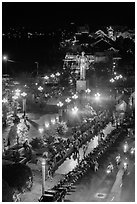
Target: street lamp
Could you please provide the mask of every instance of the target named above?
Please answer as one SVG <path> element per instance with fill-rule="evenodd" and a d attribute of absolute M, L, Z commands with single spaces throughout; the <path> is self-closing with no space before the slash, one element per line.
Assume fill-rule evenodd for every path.
<path fill-rule="evenodd" d="M 17 116 L 17 101 L 15 101 L 19 98 L 17 97 L 19 96 L 15 95 L 13 96 L 12 97 L 13 101 L 14 99 L 14 116 Z"/>
<path fill-rule="evenodd" d="M 45 76 L 44 79 L 47 80 L 50 78 L 47 76 Z"/>
<path fill-rule="evenodd" d="M 44 132 L 44 128 L 42 127 L 41 128 L 40 126 L 39 131 L 41 134 Z"/>
<path fill-rule="evenodd" d="M 9 60 L 8 59 L 8 58 L 5 54 L 3 57 L 4 62 L 5 61 Z"/>
<path fill-rule="evenodd" d="M 17 89 L 15 91 L 15 95 L 17 96 L 21 96 L 20 95 L 21 90 Z"/>
<path fill-rule="evenodd" d="M 76 105 L 73 109 L 72 107 L 72 112 L 75 116 L 77 114 L 78 110 L 77 106 Z"/>
<path fill-rule="evenodd" d="M 64 100 L 68 103 L 72 102 L 71 101 L 71 100 L 72 99 L 68 98 Z"/>
<path fill-rule="evenodd" d="M 89 88 L 84 91 L 89 94 L 91 91 Z"/>
<path fill-rule="evenodd" d="M 95 100 L 98 101 L 100 100 L 100 96 L 102 96 L 98 93 L 96 93 L 95 96 Z"/>
<path fill-rule="evenodd" d="M 39 86 L 38 89 L 41 93 L 43 89 L 43 87 Z"/>
<path fill-rule="evenodd" d="M 5 54 L 3 57 L 3 61 L 5 61 L 6 65 L 6 75 L 7 73 L 7 64 L 8 58 Z"/>
<path fill-rule="evenodd" d="M 51 74 L 50 77 L 53 78 L 56 76 L 53 74 Z"/>
<path fill-rule="evenodd" d="M 49 128 L 49 123 L 47 122 L 45 122 L 45 127 L 48 128 Z"/>
<path fill-rule="evenodd" d="M 57 71 L 56 76 L 60 76 L 60 73 L 58 72 Z"/>
<path fill-rule="evenodd" d="M 75 94 L 71 97 L 74 99 L 77 99 L 78 97 L 79 96 Z"/>
<path fill-rule="evenodd" d="M 6 63 L 6 74 L 7 72 L 7 62 L 15 62 L 15 61 L 8 59 L 8 56 L 6 55 L 3 56 L 3 61 L 5 61 Z"/>
<path fill-rule="evenodd" d="M 23 114 L 24 112 L 23 117 L 25 117 L 26 111 L 26 99 L 27 93 L 24 92 L 20 95 L 23 96 Z"/>

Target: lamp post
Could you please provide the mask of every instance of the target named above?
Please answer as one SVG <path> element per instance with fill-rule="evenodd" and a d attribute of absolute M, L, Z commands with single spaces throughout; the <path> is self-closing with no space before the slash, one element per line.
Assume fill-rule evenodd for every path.
<path fill-rule="evenodd" d="M 68 109 L 68 105 L 71 101 L 70 97 L 69 99 L 68 97 L 65 101 L 67 104 L 67 111 Z"/>
<path fill-rule="evenodd" d="M 45 173 L 46 160 L 45 158 L 42 158 L 42 196 L 44 194 L 45 190 L 45 185 L 46 173 L 45 175 L 46 171 Z"/>
<path fill-rule="evenodd" d="M 9 57 L 6 55 L 3 56 L 3 61 L 5 61 L 6 65 L 6 73 L 7 75 L 7 70 L 8 62 L 16 62 L 7 58 Z"/>
<path fill-rule="evenodd" d="M 7 73 L 7 64 L 8 58 L 5 54 L 3 57 L 4 62 L 5 60 L 6 68 L 6 75 Z"/>
<path fill-rule="evenodd" d="M 17 114 L 17 101 L 15 101 L 19 98 L 18 97 L 15 93 L 14 97 L 13 95 L 12 98 L 14 101 L 14 115 L 16 118 Z"/>
<path fill-rule="evenodd" d="M 59 122 L 63 121 L 62 120 L 62 111 L 61 106 L 62 108 L 63 104 L 62 102 L 58 102 L 57 105 L 59 108 Z"/>
<path fill-rule="evenodd" d="M 23 92 L 21 95 L 23 96 L 23 114 L 24 112 L 23 117 L 25 117 L 26 113 L 26 97 L 27 93 Z"/>

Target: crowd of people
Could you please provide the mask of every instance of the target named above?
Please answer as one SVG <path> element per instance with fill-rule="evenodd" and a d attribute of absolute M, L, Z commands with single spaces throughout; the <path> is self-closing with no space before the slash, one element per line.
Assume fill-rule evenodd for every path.
<path fill-rule="evenodd" d="M 94 148 L 92 152 L 91 152 L 81 160 L 79 164 L 71 171 L 67 174 L 65 176 L 62 180 L 58 182 L 59 183 L 52 188 L 52 189 L 56 190 L 62 188 L 66 190 L 66 193 L 72 190 L 74 183 L 84 175 L 89 168 L 91 168 L 94 172 L 98 171 L 100 165 L 100 161 L 101 161 L 103 156 L 108 152 L 111 147 L 117 143 L 119 143 L 123 138 L 127 136 L 128 132 L 127 127 L 126 130 L 123 126 L 119 126 L 118 128 L 114 130 L 109 134 L 107 135 L 106 139 L 101 142 L 96 148 Z M 65 198 L 65 195 L 64 196 Z"/>
<path fill-rule="evenodd" d="M 109 122 L 108 117 L 110 117 L 109 111 L 105 111 L 102 113 L 100 113 L 100 115 L 93 118 L 89 118 L 83 121 L 83 122 L 80 126 L 73 128 L 71 137 L 65 140 L 62 138 L 58 138 L 58 142 L 56 139 L 49 148 L 50 155 L 47 159 L 49 170 L 50 179 L 53 176 L 51 176 L 54 172 L 68 156 L 70 159 L 72 155 L 74 160 L 78 159 L 77 160 L 79 164 L 80 160 L 80 158 L 79 149 L 82 147 L 84 154 L 84 158 L 85 156 L 85 154 L 88 147 L 88 143 L 97 135 L 99 135 L 99 142 L 100 144 L 103 140 L 104 142 L 104 134 L 102 130 L 105 128 L 108 123 Z"/>

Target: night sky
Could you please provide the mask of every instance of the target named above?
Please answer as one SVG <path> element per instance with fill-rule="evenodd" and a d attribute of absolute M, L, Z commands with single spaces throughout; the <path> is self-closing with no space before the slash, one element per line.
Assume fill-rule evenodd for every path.
<path fill-rule="evenodd" d="M 68 30 L 73 27 L 72 21 L 76 26 L 84 26 L 85 24 L 89 25 L 90 31 L 93 32 L 106 26 L 125 26 L 129 29 L 134 29 L 135 25 L 135 2 L 126 3 L 128 2 L 100 2 L 46 2 L 2 2 L 2 26 L 3 32 L 8 31 L 10 27 L 16 27 L 20 28 L 23 27 L 30 31 L 38 31 L 42 28 L 43 30 L 48 32 L 53 31 L 59 29 L 67 28 L 67 32 Z M 38 39 L 30 40 L 23 39 L 17 40 L 3 38 L 2 52 L 8 55 L 10 59 L 12 59 L 20 63 L 9 63 L 8 68 L 8 72 L 12 71 L 16 72 L 22 70 L 26 70 L 32 72 L 33 69 L 36 70 L 36 66 L 35 61 L 39 61 L 39 69 L 51 69 L 57 66 L 57 64 L 62 67 L 62 60 L 66 53 L 62 53 L 58 50 L 59 38 L 50 40 L 47 37 L 43 40 Z"/>
<path fill-rule="evenodd" d="M 89 24 L 94 27 L 99 26 L 110 25 L 120 25 L 127 26 L 134 29 L 135 17 L 135 2 L 100 2 L 43 2 L 2 2 L 2 14 L 3 28 L 11 26 L 28 26 L 39 27 L 43 26 L 49 28 L 57 28 L 66 25 L 71 22 L 75 22 L 79 25 L 85 24 Z"/>

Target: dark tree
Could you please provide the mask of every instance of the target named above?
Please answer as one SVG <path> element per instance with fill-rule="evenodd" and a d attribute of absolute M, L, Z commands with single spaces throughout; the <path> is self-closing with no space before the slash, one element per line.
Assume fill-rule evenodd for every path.
<path fill-rule="evenodd" d="M 7 182 L 10 187 L 22 193 L 23 192 L 26 190 L 31 190 L 32 185 L 33 181 L 33 178 L 31 169 L 27 166 L 23 164 L 18 163 L 16 164 L 12 164 L 4 165 L 2 168 L 2 178 Z"/>
<path fill-rule="evenodd" d="M 2 179 L 2 202 L 13 202 L 13 190 L 11 189 L 6 181 Z"/>

